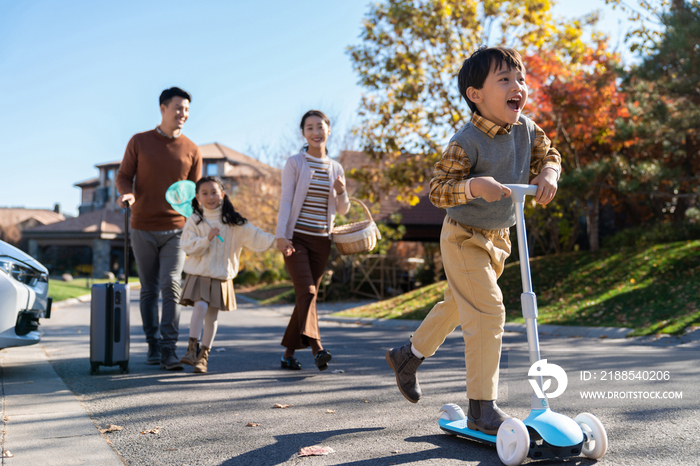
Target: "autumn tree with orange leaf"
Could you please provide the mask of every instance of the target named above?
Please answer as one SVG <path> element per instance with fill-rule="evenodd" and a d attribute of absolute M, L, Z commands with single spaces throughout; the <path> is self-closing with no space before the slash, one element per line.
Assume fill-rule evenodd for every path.
<path fill-rule="evenodd" d="M 547 43 L 557 43 L 565 53 L 586 47 L 579 34 L 573 33 L 573 22 L 556 21 L 551 12 L 552 2 L 548 0 L 496 0 L 486 3 L 470 0 L 388 0 L 372 5 L 364 20 L 361 43 L 348 49 L 355 69 L 365 90 L 359 111 L 362 122 L 358 129 L 364 151 L 375 165 L 350 171 L 349 175 L 360 182 L 360 190 L 356 195 L 372 200 L 380 193 L 396 190 L 400 200 L 411 203 L 418 202 L 417 194 L 432 176 L 432 166 L 441 157 L 442 148 L 449 138 L 471 118 L 468 107 L 459 94 L 456 77 L 464 60 L 482 44 L 489 43 L 513 46 L 521 51 L 535 50 Z"/>
<path fill-rule="evenodd" d="M 571 229 L 562 228 L 561 221 L 548 223 L 548 232 L 556 240 L 563 240 L 566 249 L 572 246 L 576 236 L 577 219 L 583 212 L 587 220 L 589 247 L 594 251 L 599 248 L 598 224 L 601 204 L 616 203 L 617 182 L 613 168 L 619 157 L 619 151 L 626 145 L 632 145 L 632 140 L 622 141 L 616 137 L 616 126 L 620 119 L 628 119 L 630 115 L 626 103 L 626 97 L 620 90 L 618 84 L 619 56 L 608 52 L 605 41 L 600 39 L 595 47 L 585 48 L 575 55 L 566 57 L 554 51 L 542 50 L 525 58 L 527 66 L 527 81 L 531 91 L 530 114 L 548 135 L 553 143 L 564 156 L 562 162 L 564 175 L 561 180 L 557 203 L 560 219 L 568 218 L 571 223 Z M 561 230 L 571 232 L 567 238 L 557 238 Z M 557 252 L 562 249 L 555 244 Z"/>

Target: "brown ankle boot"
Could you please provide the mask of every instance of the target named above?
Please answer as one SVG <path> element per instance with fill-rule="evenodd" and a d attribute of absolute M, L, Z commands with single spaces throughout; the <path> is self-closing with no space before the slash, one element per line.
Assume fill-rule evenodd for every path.
<path fill-rule="evenodd" d="M 195 363 L 193 373 L 207 373 L 208 358 L 210 350 L 210 348 L 205 346 L 201 346 L 197 359 Z"/>
<path fill-rule="evenodd" d="M 197 351 L 198 343 L 196 338 L 189 337 L 187 352 L 180 361 L 183 365 L 184 364 L 193 366 L 197 358 Z"/>
<path fill-rule="evenodd" d="M 510 417 L 497 406 L 495 400 L 474 400 L 470 399 L 467 417 L 467 427 L 473 430 L 477 430 L 489 435 L 496 435 L 501 424 Z"/>

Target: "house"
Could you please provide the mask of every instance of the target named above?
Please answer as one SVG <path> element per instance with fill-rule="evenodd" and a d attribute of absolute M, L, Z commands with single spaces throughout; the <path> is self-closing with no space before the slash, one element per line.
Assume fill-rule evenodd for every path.
<path fill-rule="evenodd" d="M 65 216 L 60 212 L 60 208 L 57 203 L 53 210 L 43 209 L 11 208 L 0 208 L 0 240 L 4 241 L 22 249 L 27 250 L 26 240 L 22 241 L 22 231 L 42 225 L 46 225 L 65 220 Z"/>
<path fill-rule="evenodd" d="M 373 215 L 374 220 L 391 224 L 391 215 L 397 213 L 401 215 L 401 223 L 406 229 L 402 241 L 421 242 L 439 242 L 442 225 L 445 215 L 445 210 L 436 207 L 429 201 L 429 181 L 427 181 L 419 195 L 419 202 L 413 206 L 397 201 L 395 192 L 386 193 L 381 196 L 379 204 L 379 213 Z M 371 162 L 363 152 L 351 151 L 342 151 L 338 159 L 347 174 L 350 170 L 369 165 Z M 352 195 L 358 183 L 348 176 L 347 184 L 348 192 Z"/>
<path fill-rule="evenodd" d="M 53 275 L 68 272 L 89 275 L 100 278 L 110 271 L 117 275 L 123 273 L 124 238 L 124 211 L 116 202 L 119 194 L 114 183 L 121 160 L 96 164 L 99 176 L 73 184 L 81 190 L 78 217 L 30 228 L 24 231 L 29 253 L 47 266 Z M 257 198 L 262 193 L 267 196 L 273 196 L 279 189 L 280 171 L 219 143 L 200 145 L 203 162 L 202 175 L 218 176 L 222 181 L 228 194 L 233 197 L 239 192 L 255 191 Z M 253 207 L 252 214 L 256 213 L 255 202 L 247 202 L 247 207 Z M 135 266 L 133 257 L 129 263 Z M 135 275 L 135 268 L 129 275 Z"/>

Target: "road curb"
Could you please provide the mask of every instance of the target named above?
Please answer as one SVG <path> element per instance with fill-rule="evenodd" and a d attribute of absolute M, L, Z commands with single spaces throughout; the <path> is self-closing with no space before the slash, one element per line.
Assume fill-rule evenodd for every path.
<path fill-rule="evenodd" d="M 634 330 L 630 328 L 601 327 L 567 326 L 547 325 L 538 325 L 539 334 L 556 337 L 583 338 L 603 338 L 618 339 L 625 338 Z M 377 318 L 360 318 L 333 316 L 319 316 L 319 320 L 347 324 L 382 327 L 392 327 L 417 329 L 423 321 L 417 320 L 385 319 Z M 517 333 L 526 333 L 526 325 L 518 323 L 505 323 L 505 331 Z"/>

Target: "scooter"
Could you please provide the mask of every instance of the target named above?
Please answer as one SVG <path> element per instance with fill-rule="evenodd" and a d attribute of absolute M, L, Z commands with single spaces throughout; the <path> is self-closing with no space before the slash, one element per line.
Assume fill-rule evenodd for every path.
<path fill-rule="evenodd" d="M 523 292 L 521 296 L 522 311 L 525 319 L 531 368 L 527 375 L 535 376 L 537 380 L 530 380 L 536 395 L 532 397 L 530 414 L 524 421 L 514 418 L 510 418 L 503 422 L 495 435 L 489 435 L 468 428 L 465 414 L 459 406 L 451 403 L 443 406 L 440 411 L 439 425 L 441 429 L 450 434 L 496 446 L 500 460 L 507 466 L 519 465 L 528 457 L 535 459 L 557 458 L 577 456 L 582 453 L 588 458 L 595 459 L 601 458 L 606 452 L 608 443 L 607 434 L 602 424 L 593 414 L 582 413 L 573 418 L 551 411 L 545 391 L 549 384 L 543 384 L 544 376 L 553 375 L 544 370 L 548 365 L 546 360 L 540 360 L 540 353 L 537 323 L 537 302 L 532 287 L 524 213 L 524 203 L 526 195 L 535 196 L 538 187 L 533 185 L 512 184 L 506 186 L 511 189 L 511 194 L 516 210 L 516 225 Z"/>

